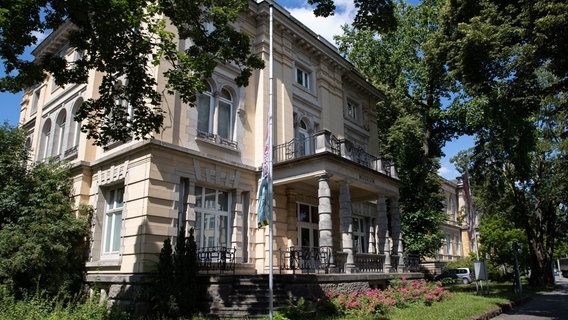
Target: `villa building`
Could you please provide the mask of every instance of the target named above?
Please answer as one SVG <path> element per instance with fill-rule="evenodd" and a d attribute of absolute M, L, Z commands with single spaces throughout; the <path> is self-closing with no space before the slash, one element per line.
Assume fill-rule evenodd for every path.
<path fill-rule="evenodd" d="M 84 100 L 97 97 L 101 74 L 91 70 L 87 83 L 57 86 L 52 78 L 26 91 L 21 107 L 20 125 L 29 131 L 28 143 L 35 161 L 69 161 L 72 172 L 75 204 L 88 204 L 94 209 L 87 269 L 87 281 L 108 284 L 110 298 L 117 298 L 118 292 L 153 270 L 164 239 L 176 237 L 180 228 L 194 228 L 198 248 L 231 248 L 234 254 L 235 274 L 263 275 L 269 272 L 269 228 L 257 229 L 256 198 L 262 160 L 269 102 L 269 68 L 254 71 L 248 87 L 238 87 L 233 80 L 238 71 L 233 65 L 219 65 L 208 82 L 209 88 L 198 97 L 197 107 L 190 107 L 174 95 L 164 94 L 161 104 L 166 116 L 162 132 L 147 140 L 133 140 L 97 148 L 86 137 L 73 117 Z M 326 255 L 324 274 L 343 273 L 343 282 L 350 275 L 357 281 L 368 281 L 370 273 L 377 279 L 387 279 L 394 273 L 406 272 L 400 228 L 399 193 L 400 182 L 393 165 L 381 158 L 378 141 L 376 103 L 383 98 L 382 93 L 365 80 L 327 41 L 315 34 L 274 1 L 250 1 L 248 12 L 242 14 L 236 25 L 251 36 L 253 52 L 269 61 L 269 6 L 274 4 L 273 191 L 273 245 L 274 271 L 279 274 L 315 272 L 319 264 L 306 267 L 290 265 L 290 254 L 304 249 Z M 69 60 L 77 59 L 81 54 L 69 49 L 66 36 L 73 26 L 67 23 L 47 37 L 32 53 L 38 58 L 47 53 L 57 53 Z M 165 92 L 163 74 L 167 67 L 161 65 L 152 70 L 158 80 L 158 92 Z M 461 236 L 459 226 L 449 223 L 452 244 Z M 180 50 L 185 46 L 185 40 L 179 40 Z"/>
<path fill-rule="evenodd" d="M 476 252 L 477 240 L 476 236 L 478 221 L 478 214 L 474 212 L 473 219 L 473 228 L 470 229 L 470 218 L 468 212 L 464 190 L 464 185 L 462 176 L 454 180 L 449 180 L 443 179 L 442 190 L 444 194 L 444 207 L 446 218 L 441 227 L 444 234 L 443 243 L 436 258 L 426 258 L 421 263 L 422 266 L 434 274 L 439 274 L 448 262 L 461 259 L 469 256 L 471 252 Z"/>

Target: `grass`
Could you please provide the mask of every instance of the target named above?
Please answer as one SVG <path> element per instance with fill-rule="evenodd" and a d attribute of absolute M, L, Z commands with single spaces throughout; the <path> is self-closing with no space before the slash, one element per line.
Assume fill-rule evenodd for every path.
<path fill-rule="evenodd" d="M 496 307 L 503 305 L 508 304 L 512 301 L 517 301 L 519 297 L 512 289 L 514 284 L 508 282 L 503 283 L 491 283 L 489 289 L 489 293 L 477 294 L 475 284 L 463 285 L 455 285 L 444 287 L 454 294 L 454 298 L 443 302 L 434 304 L 429 307 L 422 305 L 417 305 L 404 309 L 396 309 L 388 315 L 387 319 L 392 320 L 415 319 L 443 319 L 447 320 L 454 319 L 465 319 L 480 315 Z M 523 283 L 523 300 L 539 292 Z"/>

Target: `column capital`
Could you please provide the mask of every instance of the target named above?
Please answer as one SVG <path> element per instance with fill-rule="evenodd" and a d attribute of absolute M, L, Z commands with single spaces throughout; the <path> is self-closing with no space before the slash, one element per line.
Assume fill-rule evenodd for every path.
<path fill-rule="evenodd" d="M 334 175 L 332 174 L 324 171 L 324 172 L 319 173 L 316 175 L 316 179 L 317 177 L 319 181 L 325 180 L 324 181 L 330 180 L 329 179 Z"/>

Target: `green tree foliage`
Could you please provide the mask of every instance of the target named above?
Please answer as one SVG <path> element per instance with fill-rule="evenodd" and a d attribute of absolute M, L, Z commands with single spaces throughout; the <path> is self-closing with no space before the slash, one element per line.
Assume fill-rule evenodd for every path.
<path fill-rule="evenodd" d="M 83 261 L 87 231 L 87 223 L 86 219 L 76 217 L 72 206 L 70 181 L 68 177 L 68 168 L 62 164 L 27 164 L 28 153 L 24 145 L 25 134 L 19 129 L 11 128 L 6 124 L 0 128 L 0 200 L 0 284 L 17 298 L 25 294 L 34 294 L 38 290 L 49 295 L 77 293 L 82 283 L 84 265 Z"/>
<path fill-rule="evenodd" d="M 452 109 L 444 107 L 444 102 L 449 99 L 454 83 L 447 73 L 444 56 L 440 48 L 439 15 L 442 1 L 423 1 L 420 5 L 414 6 L 399 2 L 394 11 L 398 27 L 394 32 L 380 34 L 351 27 L 344 27 L 344 35 L 337 38 L 340 49 L 364 76 L 369 79 L 386 94 L 385 100 L 379 104 L 378 111 L 381 146 L 385 156 L 391 157 L 395 160 L 400 178 L 404 184 L 400 191 L 405 250 L 427 256 L 435 256 L 441 244 L 442 235 L 440 225 L 444 218 L 442 204 L 441 181 L 437 174 L 443 145 L 459 132 L 458 119 Z"/>
<path fill-rule="evenodd" d="M 193 229 L 190 229 L 189 236 L 185 237 L 185 229 L 180 229 L 174 249 L 169 238 L 165 240 L 159 258 L 157 271 L 152 281 L 149 293 L 150 299 L 153 304 L 154 310 L 158 316 L 164 316 L 174 318 L 191 316 L 197 312 L 197 300 L 198 296 L 197 277 L 198 268 L 197 259 L 197 245 L 195 241 Z"/>
<path fill-rule="evenodd" d="M 155 67 L 166 63 L 170 66 L 164 73 L 167 92 L 178 94 L 184 102 L 193 105 L 197 93 L 205 90 L 205 81 L 219 63 L 232 63 L 240 68 L 240 74 L 234 79 L 238 85 L 246 86 L 253 70 L 265 67 L 263 61 L 251 51 L 249 35 L 234 28 L 237 15 L 248 8 L 249 0 L 214 1 L 210 0 L 87 0 L 66 1 L 44 0 L 22 0 L 3 3 L 0 9 L 0 58 L 3 62 L 6 75 L 0 79 L 0 91 L 16 92 L 43 81 L 48 73 L 53 74 L 58 85 L 87 82 L 89 69 L 103 72 L 98 98 L 85 101 L 75 118 L 83 123 L 82 129 L 98 145 L 105 146 L 111 141 L 148 138 L 153 134 L 161 131 L 165 114 L 161 107 L 162 89 L 157 87 Z M 67 20 L 75 26 L 69 35 L 69 47 L 86 54 L 76 61 L 67 62 L 56 54 L 48 53 L 32 61 L 23 60 L 22 55 L 27 48 L 36 44 L 39 35 L 56 30 Z M 396 27 L 391 0 L 370 1 L 354 0 L 357 11 L 354 24 L 360 28 L 376 30 L 391 30 Z M 336 8 L 333 0 L 307 0 L 308 4 L 314 5 L 314 12 L 320 16 L 332 16 Z M 129 116 L 123 105 L 127 101 L 133 112 Z M 180 40 L 191 39 L 187 47 L 183 49 Z"/>
<path fill-rule="evenodd" d="M 76 117 L 78 121 L 86 120 L 82 129 L 99 145 L 106 145 L 109 141 L 136 138 L 146 138 L 153 133 L 160 131 L 164 118 L 164 112 L 160 107 L 163 89 L 157 87 L 155 67 L 162 63 L 170 63 L 164 75 L 167 80 L 166 88 L 170 93 L 177 92 L 185 103 L 195 102 L 197 92 L 204 90 L 204 81 L 210 76 L 218 63 L 233 63 L 240 67 L 240 73 L 235 80 L 238 85 L 246 85 L 253 69 L 264 67 L 263 60 L 251 53 L 249 36 L 243 32 L 236 31 L 232 24 L 237 19 L 237 15 L 248 7 L 248 0 L 216 1 L 205 0 L 153 1 L 129 0 L 63 1 L 41 0 L 26 0 L 3 3 L 0 13 L 0 56 L 4 64 L 6 75 L 0 81 L 0 90 L 15 92 L 43 81 L 47 73 L 54 74 L 57 84 L 82 83 L 87 81 L 89 69 L 104 73 L 99 88 L 100 97 L 85 101 Z M 38 34 L 49 32 L 58 28 L 68 20 L 74 25 L 69 36 L 69 46 L 86 54 L 78 61 L 68 62 L 56 54 L 49 53 L 39 57 L 34 61 L 23 60 L 22 55 L 27 47 L 35 44 Z M 191 39 L 191 44 L 180 50 L 177 39 Z M 129 117 L 122 104 L 126 100 L 134 111 Z M 175 26 L 175 32 L 168 28 L 166 20 Z"/>
<path fill-rule="evenodd" d="M 568 4 L 564 1 L 462 1 L 450 1 L 444 11 L 444 34 L 448 37 L 444 45 L 450 70 L 464 86 L 464 92 L 472 97 L 468 109 L 461 109 L 471 131 L 476 133 L 477 140 L 468 165 L 478 191 L 476 196 L 484 199 L 483 212 L 489 215 L 505 215 L 516 227 L 525 231 L 531 256 L 531 284 L 539 286 L 552 281 L 551 266 L 555 242 L 561 232 L 566 232 L 568 167 L 566 131 L 568 75 L 568 34 L 560 30 L 568 30 Z"/>
<path fill-rule="evenodd" d="M 482 216 L 479 229 L 481 237 L 479 250 L 481 256 L 487 258 L 492 265 L 499 266 L 504 270 L 512 274 L 514 265 L 514 258 L 513 243 L 521 244 L 521 252 L 518 258 L 521 270 L 526 270 L 528 267 L 527 263 L 529 262 L 528 255 L 527 237 L 523 229 L 517 228 L 514 222 L 508 218 L 510 215 L 503 213 L 487 215 Z"/>

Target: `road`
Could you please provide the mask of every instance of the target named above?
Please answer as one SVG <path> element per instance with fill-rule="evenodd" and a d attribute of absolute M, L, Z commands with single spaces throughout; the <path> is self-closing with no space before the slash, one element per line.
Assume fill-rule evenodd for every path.
<path fill-rule="evenodd" d="M 555 279 L 560 286 L 560 287 L 550 292 L 541 295 L 537 295 L 531 300 L 505 313 L 493 318 L 495 320 L 557 320 L 568 319 L 568 279 L 560 276 Z"/>

